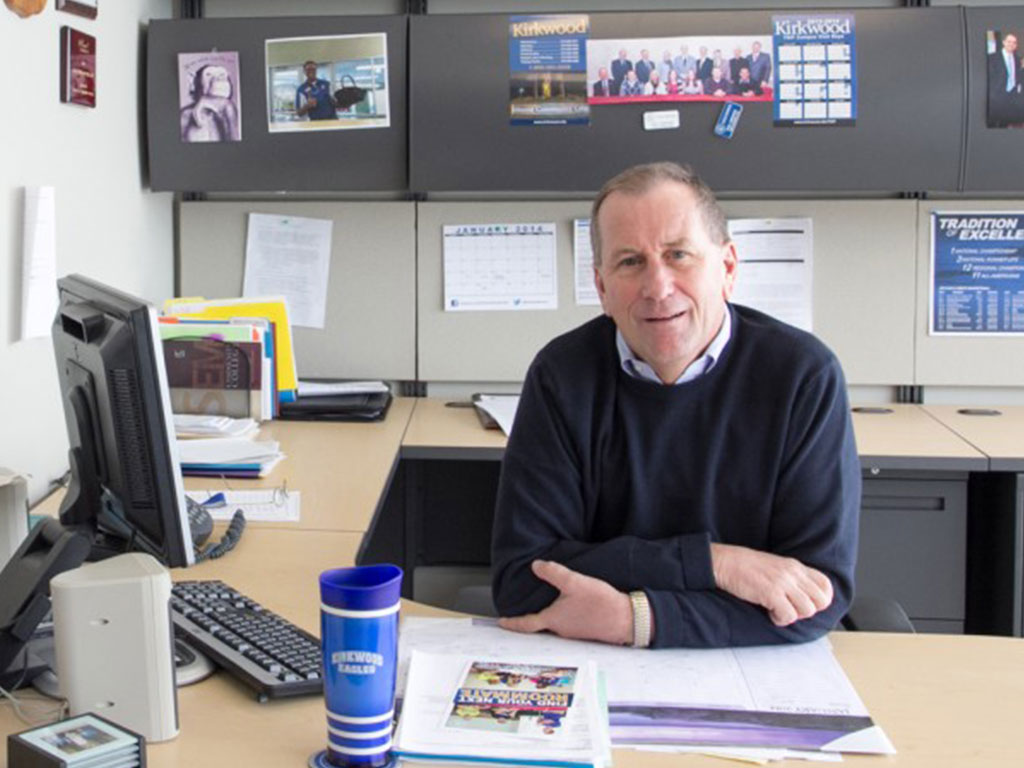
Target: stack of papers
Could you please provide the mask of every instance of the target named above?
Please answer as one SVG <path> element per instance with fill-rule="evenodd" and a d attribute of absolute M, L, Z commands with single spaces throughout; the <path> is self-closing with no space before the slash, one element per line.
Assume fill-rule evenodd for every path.
<path fill-rule="evenodd" d="M 804 758 L 831 760 L 840 752 L 891 754 L 896 750 L 881 727 L 875 724 L 834 656 L 827 638 L 806 644 L 728 649 L 668 649 L 651 651 L 566 640 L 548 634 L 526 635 L 501 630 L 493 619 L 434 619 L 414 617 L 403 619 L 400 635 L 399 691 L 406 662 L 413 648 L 422 653 L 483 654 L 501 658 L 582 658 L 597 663 L 606 683 L 611 738 L 614 745 L 665 751 L 695 751 L 759 759 Z"/>
<path fill-rule="evenodd" d="M 507 436 L 511 434 L 514 420 L 520 399 L 520 395 L 484 394 L 475 394 L 472 399 L 473 405 L 493 420 Z"/>
<path fill-rule="evenodd" d="M 190 414 L 173 414 L 176 437 L 180 439 L 211 438 L 233 438 L 254 437 L 258 430 L 258 426 L 255 420 L 251 418 L 237 419 L 225 416 L 221 416 Z"/>
<path fill-rule="evenodd" d="M 401 715 L 394 739 L 394 752 L 404 760 L 591 766 L 611 765 L 611 745 L 595 664 L 578 659 L 519 659 L 512 661 L 453 655 L 434 655 L 412 650 Z"/>
<path fill-rule="evenodd" d="M 277 441 L 255 441 L 242 438 L 238 439 L 210 438 L 178 441 L 179 458 L 183 474 L 193 476 L 262 477 L 269 473 L 284 457 Z"/>
<path fill-rule="evenodd" d="M 364 394 L 385 393 L 390 391 L 386 383 L 382 381 L 343 381 L 331 382 L 298 380 L 298 397 L 303 398 L 352 394 Z"/>

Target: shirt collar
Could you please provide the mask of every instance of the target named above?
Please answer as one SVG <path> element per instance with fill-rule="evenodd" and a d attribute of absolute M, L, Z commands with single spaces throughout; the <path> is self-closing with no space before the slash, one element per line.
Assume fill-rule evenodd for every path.
<path fill-rule="evenodd" d="M 673 384 L 678 385 L 692 381 L 711 371 L 719 359 L 731 337 L 731 312 L 727 304 L 723 322 L 718 332 L 701 356 L 690 364 Z M 663 384 L 651 366 L 635 355 L 626 342 L 621 332 L 616 328 L 616 345 L 622 369 L 631 377 Z"/>

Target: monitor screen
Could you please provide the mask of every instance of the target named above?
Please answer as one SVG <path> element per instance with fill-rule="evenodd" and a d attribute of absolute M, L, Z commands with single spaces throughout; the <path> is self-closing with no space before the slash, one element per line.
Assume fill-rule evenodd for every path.
<path fill-rule="evenodd" d="M 52 333 L 70 447 L 71 481 L 59 515 L 63 525 L 91 533 L 94 541 L 92 559 L 132 550 L 148 552 L 170 567 L 192 565 L 194 555 L 170 406 L 169 392 L 155 310 L 150 304 L 85 277 L 73 275 L 58 280 L 59 306 Z"/>

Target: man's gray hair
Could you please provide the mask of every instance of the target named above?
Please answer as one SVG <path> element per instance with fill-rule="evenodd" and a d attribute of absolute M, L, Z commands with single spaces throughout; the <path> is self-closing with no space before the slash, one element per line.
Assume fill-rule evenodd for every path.
<path fill-rule="evenodd" d="M 615 192 L 631 195 L 642 195 L 662 182 L 675 182 L 688 187 L 694 194 L 708 234 L 716 244 L 725 244 L 729 239 L 726 216 L 712 190 L 690 167 L 672 162 L 659 162 L 634 166 L 622 172 L 607 182 L 602 188 L 592 204 L 590 234 L 595 267 L 601 266 L 601 241 L 598 217 L 600 209 L 607 197 Z"/>

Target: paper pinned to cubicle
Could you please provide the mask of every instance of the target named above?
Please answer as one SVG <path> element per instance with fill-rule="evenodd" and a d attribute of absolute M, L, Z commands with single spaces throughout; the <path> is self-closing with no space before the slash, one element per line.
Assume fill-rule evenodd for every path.
<path fill-rule="evenodd" d="M 808 218 L 778 218 L 774 219 L 729 219 L 728 224 L 729 234 L 736 246 L 739 259 L 738 274 L 730 301 L 755 308 L 782 321 L 807 331 L 812 331 L 813 241 L 812 220 Z"/>
<path fill-rule="evenodd" d="M 557 274 L 556 227 L 554 223 L 498 223 L 474 225 L 445 225 L 443 231 L 444 311 L 521 310 L 556 309 L 558 305 Z"/>
<path fill-rule="evenodd" d="M 253 213 L 249 213 L 248 220 L 243 296 L 250 297 L 281 293 L 286 298 L 292 325 L 323 329 L 325 324 L 333 224 L 332 220 Z"/>
<path fill-rule="evenodd" d="M 600 301 L 594 280 L 592 243 L 590 232 L 590 219 L 574 219 L 574 264 L 575 286 L 575 302 L 577 306 L 592 305 L 599 305 Z"/>
<path fill-rule="evenodd" d="M 58 305 L 56 255 L 56 223 L 55 190 L 52 186 L 27 186 L 24 191 L 24 203 L 20 340 L 49 336 Z"/>

